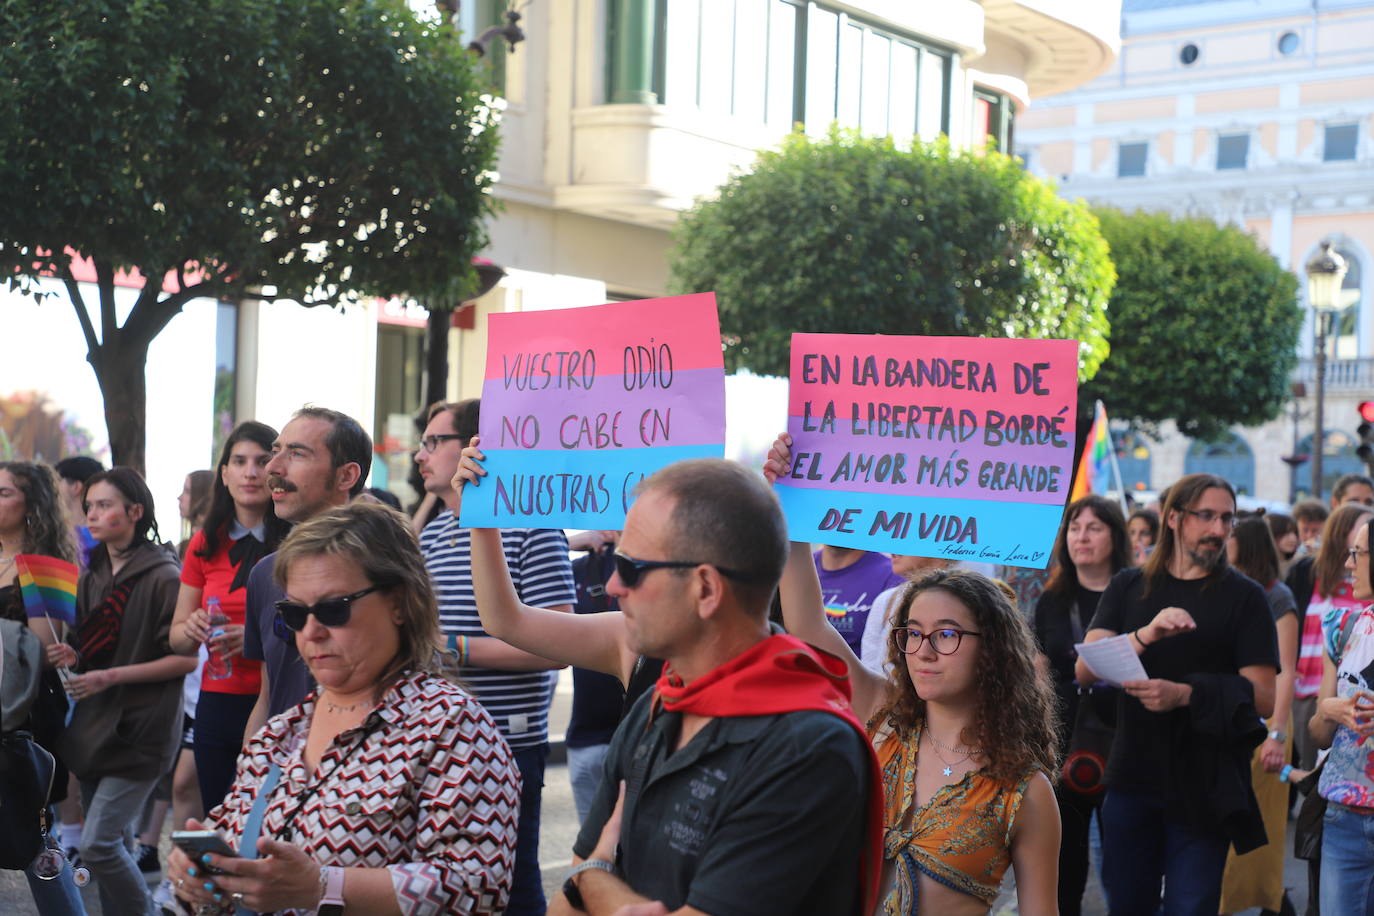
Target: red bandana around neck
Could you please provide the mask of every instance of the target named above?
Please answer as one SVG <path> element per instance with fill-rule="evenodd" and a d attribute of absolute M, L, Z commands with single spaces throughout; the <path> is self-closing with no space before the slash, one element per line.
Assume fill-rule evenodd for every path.
<path fill-rule="evenodd" d="M 686 685 L 667 664 L 655 687 L 654 708 L 708 717 L 772 715 L 800 711 L 820 711 L 834 714 L 850 724 L 861 738 L 868 754 L 870 784 L 866 843 L 861 862 L 864 893 L 863 913 L 871 913 L 876 906 L 882 865 L 883 797 L 882 775 L 875 752 L 864 727 L 850 707 L 851 689 L 846 662 L 792 636 L 780 634 L 768 637 L 735 658 Z"/>

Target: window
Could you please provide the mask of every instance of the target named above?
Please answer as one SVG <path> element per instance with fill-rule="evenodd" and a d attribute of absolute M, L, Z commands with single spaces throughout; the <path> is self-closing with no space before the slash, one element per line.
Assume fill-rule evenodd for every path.
<path fill-rule="evenodd" d="M 1282 34 L 1277 43 L 1277 48 L 1281 54 L 1287 56 L 1296 52 L 1300 46 L 1300 37 L 1295 33 L 1290 31 Z"/>
<path fill-rule="evenodd" d="M 1216 166 L 1217 170 L 1238 169 L 1244 169 L 1247 165 L 1249 142 L 1249 134 L 1233 134 L 1218 136 Z"/>
<path fill-rule="evenodd" d="M 1196 62 L 1200 53 L 1198 47 L 1194 44 L 1190 43 L 1185 45 L 1180 49 L 1179 59 L 1184 66 L 1190 66 Z"/>
<path fill-rule="evenodd" d="M 982 89 L 974 89 L 974 131 L 973 140 L 976 146 L 990 137 L 996 150 L 1007 152 L 1012 148 L 1014 113 L 1014 105 L 1010 99 L 998 93 Z"/>
<path fill-rule="evenodd" d="M 1135 142 L 1131 143 L 1121 143 L 1118 147 L 1118 177 L 1139 177 L 1145 175 L 1148 149 L 1148 142 Z"/>
<path fill-rule="evenodd" d="M 1362 278 L 1361 261 L 1358 255 L 1349 249 L 1337 248 L 1337 252 L 1346 262 L 1347 270 L 1343 279 L 1338 309 L 1332 317 L 1331 334 L 1336 359 L 1355 359 L 1360 356 L 1359 335 Z"/>
<path fill-rule="evenodd" d="M 216 363 L 213 393 L 213 409 L 212 462 L 216 460 L 228 435 L 236 424 L 237 364 L 237 344 L 239 309 L 237 303 L 222 301 L 217 304 L 215 340 Z"/>
<path fill-rule="evenodd" d="M 1341 125 L 1326 125 L 1325 130 L 1323 157 L 1323 161 L 1347 161 L 1356 159 L 1358 136 L 1358 124 L 1343 124 Z"/>
<path fill-rule="evenodd" d="M 676 0 L 660 3 L 655 92 L 661 102 L 764 123 L 773 128 L 786 129 L 800 121 L 813 136 L 825 134 L 833 121 L 871 135 L 931 139 L 948 129 L 951 53 L 818 3 L 798 0 Z"/>

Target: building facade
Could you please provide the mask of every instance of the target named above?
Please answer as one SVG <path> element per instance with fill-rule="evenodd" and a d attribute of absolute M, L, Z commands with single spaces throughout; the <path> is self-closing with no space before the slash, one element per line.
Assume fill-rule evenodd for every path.
<path fill-rule="evenodd" d="M 501 150 L 487 257 L 506 271 L 500 285 L 456 314 L 450 338 L 449 396 L 480 395 L 488 316 L 495 312 L 562 308 L 667 294 L 670 229 L 679 214 L 797 126 L 822 135 L 835 123 L 871 134 L 930 139 L 945 133 L 958 145 L 981 143 L 987 135 L 1008 150 L 1031 101 L 1071 89 L 1108 71 L 1119 51 L 1120 0 L 941 0 L 940 4 L 889 0 L 563 0 L 520 5 L 525 40 L 511 51 L 494 42 L 488 55 L 501 109 Z M 372 482 L 410 496 L 404 481 L 416 439 L 412 418 L 421 405 L 425 312 L 397 302 L 369 302 L 344 310 L 308 310 L 289 304 L 196 302 L 157 341 L 148 363 L 150 391 L 149 420 L 149 471 L 157 497 L 170 507 L 187 471 L 209 464 L 215 433 L 236 419 L 255 418 L 280 426 L 301 403 L 315 402 L 349 412 L 371 430 L 379 446 Z M 103 430 L 99 396 L 69 306 L 15 300 L 18 319 L 62 342 L 57 354 L 19 369 L 0 362 L 0 391 L 58 391 L 67 414 L 91 429 L 97 452 Z M 732 381 L 731 432 L 780 429 L 785 417 L 785 387 L 775 384 L 738 398 Z M 458 15 L 464 40 L 503 20 L 505 0 L 467 0 Z M 776 403 L 771 419 L 741 414 L 734 402 Z M 203 403 L 203 423 L 192 404 Z"/>
<path fill-rule="evenodd" d="M 1062 194 L 1127 210 L 1142 209 L 1205 217 L 1243 227 L 1299 278 L 1305 296 L 1304 264 L 1328 240 L 1348 261 L 1341 307 L 1334 317 L 1326 379 L 1324 467 L 1325 489 L 1342 473 L 1364 469 L 1355 454 L 1358 403 L 1374 397 L 1374 120 L 1374 3 L 1361 0 L 1124 0 L 1121 56 L 1101 77 L 1075 90 L 1038 102 L 1017 123 L 1016 151 L 1034 172 L 1057 181 Z M 1313 453 L 1314 320 L 1308 308 L 1292 402 L 1284 415 L 1260 427 L 1234 430 L 1221 442 L 1195 442 L 1172 432 L 1158 442 L 1130 441 L 1122 450 L 1127 485 L 1157 490 L 1184 473 L 1205 470 L 1221 473 L 1258 499 L 1285 502 L 1310 491 L 1310 466 L 1291 459 Z"/>

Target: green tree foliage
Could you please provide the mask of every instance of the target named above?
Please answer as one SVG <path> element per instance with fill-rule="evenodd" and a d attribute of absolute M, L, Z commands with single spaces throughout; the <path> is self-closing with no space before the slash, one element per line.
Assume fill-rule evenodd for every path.
<path fill-rule="evenodd" d="M 149 344 L 190 298 L 291 298 L 308 305 L 343 303 L 364 294 L 397 294 L 451 301 L 474 281 L 469 260 L 485 244 L 486 189 L 496 150 L 495 132 L 471 58 L 449 27 L 419 22 L 402 0 L 105 0 L 92 4 L 53 3 L 48 0 L 0 0 L 0 249 L 0 266 L 14 287 L 32 292 L 40 275 L 66 281 L 104 397 L 114 461 L 142 467 L 146 390 L 143 368 Z M 89 316 L 66 252 L 92 258 L 99 278 L 98 306 Z M 147 280 L 127 317 L 115 315 L 114 273 L 135 268 Z"/>
<path fill-rule="evenodd" d="M 685 291 L 714 290 L 718 297 L 727 369 L 748 368 L 761 374 L 786 375 L 791 332 L 881 333 L 1079 339 L 1081 377 L 1091 377 L 1107 354 L 1106 305 L 1115 279 L 1107 248 L 1087 207 L 1058 198 L 1051 187 L 1023 171 L 1015 160 L 992 151 L 956 152 L 944 141 L 899 151 L 889 139 L 866 139 L 836 129 L 823 141 L 792 134 L 778 150 L 761 153 L 754 169 L 728 180 L 715 200 L 700 202 L 678 223 L 672 272 L 676 288 Z"/>
<path fill-rule="evenodd" d="M 1302 317 L 1296 298 L 1297 280 L 1241 229 L 1202 219 L 1173 219 L 1164 214 L 1107 210 L 1097 213 L 1119 275 L 1109 308 L 1112 330 L 1110 356 L 1092 381 L 1080 391 L 1080 405 L 1101 398 L 1111 416 L 1151 427 L 1171 418 L 1185 435 L 1213 441 L 1233 425 L 1255 425 L 1276 417 L 1287 402 Z"/>

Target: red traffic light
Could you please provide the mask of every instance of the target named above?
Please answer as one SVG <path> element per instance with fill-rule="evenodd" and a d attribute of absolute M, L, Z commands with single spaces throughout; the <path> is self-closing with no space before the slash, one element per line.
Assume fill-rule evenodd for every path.
<path fill-rule="evenodd" d="M 1374 423 L 1374 401 L 1364 401 L 1359 403 L 1358 408 L 1359 414 L 1364 421 Z"/>

